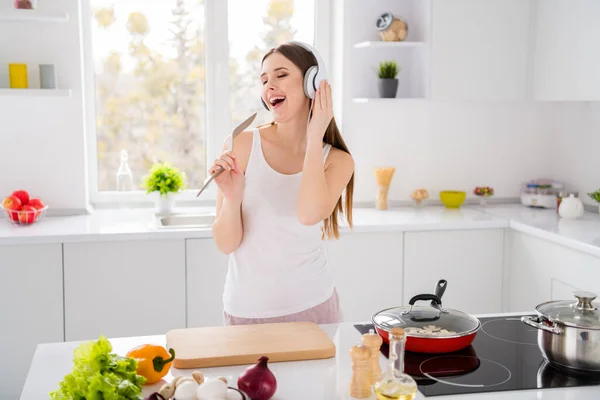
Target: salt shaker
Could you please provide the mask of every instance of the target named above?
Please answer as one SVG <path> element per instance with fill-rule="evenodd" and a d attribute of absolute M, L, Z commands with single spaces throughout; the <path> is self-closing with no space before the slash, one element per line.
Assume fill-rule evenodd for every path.
<path fill-rule="evenodd" d="M 370 349 L 358 343 L 351 348 L 350 353 L 352 364 L 352 378 L 349 387 L 349 394 L 352 398 L 361 399 L 370 398 L 372 394 L 370 379 Z"/>
<path fill-rule="evenodd" d="M 373 384 L 380 380 L 382 372 L 380 365 L 379 360 L 380 349 L 383 342 L 382 338 L 379 334 L 375 333 L 373 329 L 370 329 L 368 333 L 364 334 L 362 337 L 362 344 L 370 349 L 370 383 Z"/>

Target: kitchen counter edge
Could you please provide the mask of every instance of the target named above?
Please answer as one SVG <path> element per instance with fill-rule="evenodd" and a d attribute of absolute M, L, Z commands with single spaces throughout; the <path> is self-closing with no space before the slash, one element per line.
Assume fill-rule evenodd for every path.
<path fill-rule="evenodd" d="M 552 230 L 534 225 L 508 214 L 495 214 L 494 209 L 482 210 L 477 208 L 465 207 L 458 210 L 445 210 L 441 207 L 432 207 L 425 210 L 417 210 L 408 207 L 381 211 L 370 209 L 355 209 L 354 227 L 351 231 L 347 226 L 340 226 L 341 236 L 356 233 L 398 232 L 498 229 L 511 229 L 599 257 L 600 257 L 600 246 L 563 235 Z M 41 221 L 39 226 L 15 226 L 5 220 L 0 222 L 0 246 L 38 244 L 50 244 L 142 240 L 167 240 L 208 239 L 213 237 L 211 227 L 201 228 L 160 228 L 146 220 L 152 211 L 141 211 L 128 221 L 104 219 L 106 210 L 89 215 L 49 218 L 45 221 Z M 589 213 L 596 219 L 600 233 L 600 216 Z M 505 212 L 508 207 L 501 207 Z"/>

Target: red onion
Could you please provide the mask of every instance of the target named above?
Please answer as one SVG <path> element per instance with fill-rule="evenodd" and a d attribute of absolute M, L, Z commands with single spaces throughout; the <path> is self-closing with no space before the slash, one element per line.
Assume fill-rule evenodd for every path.
<path fill-rule="evenodd" d="M 275 393 L 277 388 L 276 378 L 267 365 L 268 357 L 262 356 L 257 364 L 248 368 L 239 376 L 237 384 L 239 389 L 243 391 L 251 400 L 270 400 Z"/>

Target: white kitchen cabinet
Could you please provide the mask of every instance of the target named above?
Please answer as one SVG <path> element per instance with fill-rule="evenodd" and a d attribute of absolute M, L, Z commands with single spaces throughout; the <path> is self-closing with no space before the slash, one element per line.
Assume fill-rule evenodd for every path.
<path fill-rule="evenodd" d="M 64 338 L 63 321 L 62 248 L 60 244 L 0 246 L 0 282 L 4 283 L 0 295 L 0 378 L 0 399 L 15 399 L 19 398 L 36 346 L 40 343 L 62 342 Z"/>
<path fill-rule="evenodd" d="M 218 326 L 223 325 L 223 304 L 222 297 L 228 265 L 228 256 L 219 251 L 211 237 L 204 239 L 187 239 L 186 244 L 187 284 L 187 327 L 195 327 Z"/>
<path fill-rule="evenodd" d="M 185 327 L 185 240 L 152 240 L 81 243 L 64 243 L 65 317 L 65 332 L 67 341 L 96 339 L 100 335 L 115 337 L 164 334 L 171 329 Z"/>
<path fill-rule="evenodd" d="M 600 101 L 600 0 L 545 0 L 537 2 L 535 22 L 534 96 L 536 100 L 553 101 Z"/>
<path fill-rule="evenodd" d="M 436 100 L 491 100 L 508 101 L 525 100 L 527 92 L 527 72 L 530 32 L 531 0 L 434 0 L 432 10 L 431 90 L 432 98 Z M 568 33 L 559 23 L 556 27 L 555 36 Z"/>
<path fill-rule="evenodd" d="M 502 287 L 504 236 L 504 229 L 491 229 L 489 230 L 468 230 L 409 232 L 405 233 L 404 262 L 404 288 L 403 303 L 407 304 L 414 295 L 433 292 L 438 280 L 443 279 L 447 280 L 447 288 L 442 298 L 442 306 L 473 314 L 493 313 L 502 311 Z M 417 305 L 426 305 L 429 303 L 421 301 Z"/>
<path fill-rule="evenodd" d="M 507 265 L 507 273 L 508 290 L 506 291 L 508 312 L 534 311 L 537 305 L 544 302 L 554 300 L 567 300 L 574 299 L 572 292 L 578 290 L 590 291 L 600 295 L 600 258 L 574 250 L 553 242 L 512 230 L 509 236 L 509 249 L 510 259 Z"/>
<path fill-rule="evenodd" d="M 338 241 L 327 241 L 328 253 L 333 272 L 344 320 L 357 322 L 364 321 L 369 321 L 374 313 L 385 308 L 401 305 L 402 295 L 402 232 L 394 232 L 360 233 L 344 233 Z"/>

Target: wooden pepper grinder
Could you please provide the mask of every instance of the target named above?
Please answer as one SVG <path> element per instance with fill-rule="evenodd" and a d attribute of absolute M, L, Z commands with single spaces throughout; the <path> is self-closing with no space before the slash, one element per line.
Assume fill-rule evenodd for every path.
<path fill-rule="evenodd" d="M 380 349 L 383 342 L 382 338 L 379 334 L 375 333 L 373 329 L 369 329 L 369 333 L 364 334 L 362 337 L 362 344 L 370 349 L 370 383 L 374 384 L 381 379 L 382 371 L 380 366 L 379 359 Z"/>
<path fill-rule="evenodd" d="M 370 378 L 370 352 L 369 348 L 359 344 L 352 346 L 350 353 L 352 364 L 352 369 L 353 373 L 349 389 L 349 394 L 352 398 L 363 399 L 371 397 L 372 393 Z"/>

